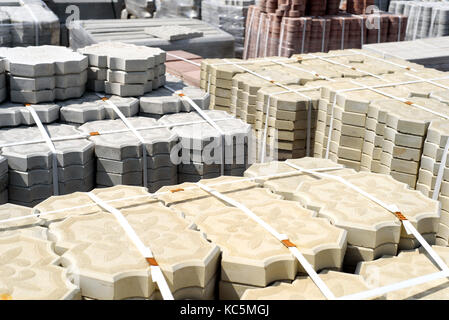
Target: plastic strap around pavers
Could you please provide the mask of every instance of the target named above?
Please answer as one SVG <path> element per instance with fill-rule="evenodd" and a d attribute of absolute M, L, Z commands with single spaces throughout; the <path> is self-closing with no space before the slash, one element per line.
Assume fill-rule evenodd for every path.
<path fill-rule="evenodd" d="M 324 17 L 324 25 L 322 35 L 322 45 L 321 52 L 324 52 L 325 47 L 325 43 L 326 37 L 325 38 L 327 25 L 327 21 Z"/>
<path fill-rule="evenodd" d="M 225 133 L 216 123 L 216 122 L 207 115 L 192 99 L 180 91 L 177 91 L 172 88 L 168 86 L 164 85 L 164 89 L 165 88 L 179 96 L 181 100 L 183 100 L 189 103 L 201 117 L 207 121 L 215 130 L 217 130 L 221 137 L 222 149 L 221 171 L 221 175 L 224 175 L 225 159 Z"/>
<path fill-rule="evenodd" d="M 112 134 L 130 132 L 132 129 L 126 129 L 91 132 L 87 134 L 83 134 L 81 133 L 77 135 L 68 136 L 51 138 L 51 142 L 55 142 L 72 140 L 81 139 L 85 139 L 94 136 Z M 173 128 L 173 127 L 189 125 L 205 123 L 208 122 L 205 120 L 200 120 L 194 121 L 183 122 L 171 124 L 160 125 L 145 127 L 141 127 L 137 129 L 138 131 L 145 130 L 157 129 L 162 128 Z M 35 139 L 37 140 L 32 140 L 20 142 L 16 142 L 3 144 L 0 144 L 0 148 L 31 144 L 40 143 L 44 143 L 47 141 L 44 139 Z M 230 117 L 215 119 L 214 122 L 226 121 L 230 119 L 236 119 L 230 116 Z"/>
<path fill-rule="evenodd" d="M 173 57 L 194 65 L 197 66 L 201 67 L 201 64 L 199 63 L 197 63 L 182 57 L 176 55 L 168 52 L 166 52 L 166 54 Z"/>
<path fill-rule="evenodd" d="M 68 211 L 73 211 L 94 206 L 96 204 L 84 204 L 82 205 L 48 211 L 44 212 L 36 213 L 24 216 L 16 217 L 0 220 L 0 224 L 5 223 L 22 220 L 34 217 L 38 218 L 47 215 L 60 213 Z M 209 185 L 212 186 L 216 186 L 227 185 L 239 182 L 248 182 L 255 181 L 259 179 L 269 179 L 287 177 L 294 176 L 302 173 L 297 170 L 292 171 L 267 175 L 228 181 L 220 182 Z M 151 198 L 153 199 L 157 196 L 170 194 L 174 191 L 168 191 L 164 192 L 149 193 L 146 195 L 141 195 L 109 200 L 103 203 L 111 203 L 123 201 L 133 200 L 145 198 Z M 318 172 L 334 170 L 340 170 L 345 168 L 342 165 L 337 167 L 329 167 L 325 168 L 309 169 L 313 172 Z M 196 186 L 188 187 L 182 190 L 191 190 L 198 189 L 197 185 Z"/>
<path fill-rule="evenodd" d="M 19 0 L 20 5 L 26 9 L 29 13 L 35 23 L 34 25 L 35 33 L 35 45 L 38 46 L 39 46 L 39 22 L 35 14 L 25 2 L 21 0 Z"/>
<path fill-rule="evenodd" d="M 305 51 L 305 40 L 307 25 L 307 19 L 305 19 L 304 22 L 302 38 L 301 51 L 301 53 L 304 53 Z"/>
<path fill-rule="evenodd" d="M 296 245 L 289 240 L 287 235 L 280 233 L 258 216 L 245 206 L 231 198 L 215 190 L 210 187 L 200 183 L 196 183 L 201 189 L 232 206 L 236 207 L 242 211 L 252 219 L 266 230 L 273 236 L 283 244 L 295 257 L 303 267 L 307 273 L 312 279 L 317 286 L 326 298 L 330 300 L 334 300 L 335 296 L 328 287 L 322 280 L 316 272 L 311 265 L 306 259 L 299 251 Z"/>
<path fill-rule="evenodd" d="M 410 81 L 395 83 L 390 83 L 383 85 L 370 86 L 366 86 L 355 81 L 351 79 L 351 82 L 359 86 L 355 88 L 345 89 L 335 91 L 334 100 L 333 98 L 331 113 L 327 146 L 326 148 L 325 159 L 329 158 L 330 145 L 331 141 L 331 137 L 333 129 L 334 115 L 334 111 L 336 103 L 337 94 L 347 92 L 362 90 L 371 90 L 377 93 L 398 101 L 405 103 L 411 106 L 414 106 L 421 109 L 434 114 L 443 118 L 449 119 L 448 116 L 434 111 L 423 106 L 421 106 L 405 99 L 377 90 L 377 88 L 388 87 L 410 84 L 440 80 L 449 79 L 449 77 L 442 77 L 444 78 L 428 79 L 421 79 L 414 81 Z"/>
<path fill-rule="evenodd" d="M 305 72 L 328 81 L 334 82 L 335 80 L 331 78 L 324 76 L 323 76 L 312 70 L 313 71 L 305 69 L 304 69 L 294 65 L 285 63 L 279 60 L 272 59 L 268 59 L 267 61 L 284 66 L 284 67 L 289 68 L 303 72 Z M 301 58 L 297 58 L 296 61 L 301 61 Z"/>
<path fill-rule="evenodd" d="M 310 156 L 311 142 L 312 110 L 313 106 L 312 103 L 312 99 L 301 92 L 303 92 L 315 90 L 315 88 L 306 88 L 309 90 L 294 90 L 292 89 L 285 91 L 274 93 L 268 95 L 268 99 L 266 111 L 265 121 L 263 135 L 263 139 L 261 153 L 260 158 L 262 163 L 264 163 L 266 150 L 266 143 L 268 131 L 268 127 L 269 113 L 271 98 L 273 96 L 286 93 L 295 93 L 308 100 L 307 120 L 306 151 L 306 156 L 308 157 Z"/>
<path fill-rule="evenodd" d="M 421 235 L 395 204 L 386 204 L 386 203 L 351 183 L 340 176 L 337 176 L 325 173 L 314 172 L 288 162 L 284 162 L 291 167 L 301 171 L 307 173 L 320 177 L 336 180 L 339 182 L 344 184 L 363 196 L 368 199 L 374 202 L 385 209 L 389 211 L 393 214 L 400 220 L 408 234 L 412 234 L 418 240 L 421 245 L 433 259 L 434 261 L 442 271 L 444 271 L 449 274 L 449 268 L 446 264 L 433 249 Z"/>
<path fill-rule="evenodd" d="M 399 42 L 401 41 L 402 27 L 403 20 L 401 15 L 398 16 L 399 21 L 398 26 L 398 34 L 397 41 Z"/>
<path fill-rule="evenodd" d="M 444 150 L 440 164 L 438 171 L 437 179 L 436 180 L 434 190 L 432 197 L 433 200 L 437 200 L 438 201 L 439 196 L 444 174 L 444 169 L 445 169 L 448 156 L 449 146 L 449 137 L 446 142 Z"/>
<path fill-rule="evenodd" d="M 384 58 L 380 58 L 375 56 L 373 56 L 364 52 L 356 51 L 352 49 L 348 49 L 355 54 L 362 55 L 379 61 L 393 65 L 404 69 L 413 71 L 417 71 L 417 70 L 405 65 L 403 65 L 396 63 Z"/>
<path fill-rule="evenodd" d="M 416 40 L 417 35 L 418 31 L 419 22 L 420 20 L 423 7 L 424 6 L 419 6 L 419 10 L 417 15 L 416 16 L 415 22 L 415 26 L 413 34 L 413 36 L 412 40 Z"/>
<path fill-rule="evenodd" d="M 256 43 L 256 49 L 255 56 L 257 57 L 259 53 L 259 47 L 261 32 L 261 28 L 263 19 L 263 15 L 261 14 L 259 18 L 259 23 L 257 32 Z"/>
<path fill-rule="evenodd" d="M 123 122 L 130 130 L 142 144 L 143 169 L 143 183 L 144 187 L 148 187 L 148 179 L 147 172 L 148 174 L 147 161 L 148 161 L 147 156 L 147 152 L 145 142 L 145 140 L 141 135 L 128 120 L 125 116 L 119 109 L 116 105 L 103 95 L 98 93 L 96 93 L 103 101 L 109 105 L 120 118 Z"/>
<path fill-rule="evenodd" d="M 278 51 L 278 56 L 280 57 L 282 53 L 283 40 L 285 32 L 285 25 L 284 19 L 282 19 L 281 26 L 281 30 L 279 42 Z"/>
<path fill-rule="evenodd" d="M 323 61 L 325 61 L 329 63 L 341 66 L 345 68 L 346 68 L 363 73 L 370 76 L 383 80 L 382 77 L 375 74 L 371 73 L 367 71 L 361 70 L 352 66 L 341 63 L 334 61 L 328 59 L 320 56 L 312 55 L 314 54 L 308 54 L 311 56 Z"/>
<path fill-rule="evenodd" d="M 244 46 L 244 59 L 248 59 L 248 54 L 249 54 L 248 50 L 250 45 L 250 41 L 252 29 L 254 19 L 255 11 L 256 10 L 252 10 L 251 16 L 250 18 L 248 30 L 247 29 L 246 34 Z"/>
<path fill-rule="evenodd" d="M 160 267 L 157 262 L 152 253 L 151 249 L 144 244 L 135 231 L 120 211 L 103 201 L 93 193 L 89 192 L 87 194 L 94 202 L 105 210 L 109 212 L 113 215 L 124 230 L 130 239 L 145 259 L 150 267 L 151 272 L 151 276 L 154 282 L 156 282 L 164 300 L 174 300 L 174 298 L 165 279 Z"/>
<path fill-rule="evenodd" d="M 31 104 L 27 104 L 26 106 L 30 112 L 39 130 L 44 141 L 47 145 L 51 152 L 52 156 L 52 168 L 53 190 L 53 195 L 59 195 L 59 186 L 58 171 L 56 151 L 55 147 L 48 133 L 44 127 L 39 117 Z"/>
<path fill-rule="evenodd" d="M 266 27 L 265 32 L 266 32 L 265 37 L 264 56 L 265 57 L 267 57 L 268 53 L 268 47 L 269 33 L 269 29 L 271 25 L 271 17 L 269 14 L 268 19 L 268 23 L 266 23 Z"/>
<path fill-rule="evenodd" d="M 341 39 L 341 50 L 344 50 L 345 48 L 345 31 L 346 19 L 343 18 L 342 30 Z"/>

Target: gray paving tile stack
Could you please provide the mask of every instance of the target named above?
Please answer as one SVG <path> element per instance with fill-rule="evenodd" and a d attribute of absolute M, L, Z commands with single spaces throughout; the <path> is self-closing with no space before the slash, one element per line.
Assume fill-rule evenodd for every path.
<path fill-rule="evenodd" d="M 249 6 L 254 4 L 255 0 L 204 0 L 202 3 L 202 20 L 212 25 L 216 26 L 234 36 L 235 40 L 235 56 L 242 59 L 244 46 L 246 30 L 246 22 Z"/>
<path fill-rule="evenodd" d="M 391 1 L 389 9 L 389 12 L 394 13 L 408 15 L 408 20 L 406 36 L 406 40 L 412 40 L 430 37 L 439 37 L 449 35 L 449 4 L 444 1 Z"/>
<path fill-rule="evenodd" d="M 2 46 L 10 46 L 51 45 L 60 45 L 60 27 L 58 18 L 42 1 L 26 0 L 8 6 L 3 3 L 0 4 L 0 20 L 4 23 L 10 25 L 3 25 L 0 29 L 0 37 Z"/>
<path fill-rule="evenodd" d="M 224 175 L 238 176 L 242 176 L 248 165 L 248 161 L 250 158 L 250 152 L 251 126 L 238 119 L 232 118 L 227 112 L 218 110 L 205 110 L 204 112 L 210 117 L 225 134 L 225 144 L 222 143 L 222 137 L 218 131 L 208 123 L 196 112 L 184 113 L 179 113 L 165 116 L 160 119 L 158 123 L 165 124 L 173 124 L 189 122 L 205 121 L 201 123 L 178 126 L 172 128 L 172 131 L 178 135 L 180 142 L 172 153 L 173 157 L 172 161 L 176 159 L 179 164 L 178 169 L 178 179 L 179 183 L 190 182 L 196 182 L 204 178 L 213 178 L 221 175 L 221 165 L 224 164 Z"/>
<path fill-rule="evenodd" d="M 94 44 L 77 50 L 89 58 L 89 74 L 88 89 L 97 92 L 103 92 L 124 97 L 135 96 L 139 96 L 158 88 L 165 84 L 165 65 L 166 55 L 164 51 L 157 48 L 151 48 L 118 42 L 102 42 L 104 43 Z"/>
<path fill-rule="evenodd" d="M 174 93 L 168 89 L 164 88 L 161 88 L 157 90 L 140 97 L 140 111 L 139 115 L 158 119 L 167 114 L 169 114 L 194 111 L 194 108 L 188 103 L 180 98 L 178 94 Z M 209 108 L 210 100 L 210 94 L 196 87 L 186 86 L 181 80 L 173 81 L 175 77 L 170 77 L 167 86 L 172 89 L 178 91 L 191 98 L 201 109 L 205 110 Z"/>
<path fill-rule="evenodd" d="M 88 93 L 78 99 L 73 99 L 58 103 L 60 106 L 60 120 L 69 124 L 80 125 L 90 121 L 95 121 L 109 119 L 115 119 L 119 118 L 116 113 L 109 104 L 102 100 L 98 95 L 92 93 Z M 131 117 L 137 115 L 139 112 L 139 102 L 138 98 L 114 96 L 106 96 L 126 117 Z"/>
<path fill-rule="evenodd" d="M 47 198 L 53 195 L 53 157 L 56 156 L 59 188 L 59 194 L 67 194 L 79 191 L 90 191 L 94 186 L 94 144 L 86 139 L 76 139 L 63 141 L 53 141 L 57 153 L 53 155 L 45 141 L 30 144 L 2 147 L 2 156 L 8 160 L 9 176 L 9 202 L 26 206 L 33 206 Z M 35 126 L 32 127 L 19 127 L 0 130 L 0 144 L 5 144 L 13 142 L 43 141 L 39 129 Z M 51 124 L 45 126 L 48 133 L 51 138 L 79 135 L 79 131 L 72 126 L 61 124 Z"/>
<path fill-rule="evenodd" d="M 118 119 L 114 120 L 106 120 L 90 122 L 78 127 L 83 133 L 100 132 L 99 136 L 93 136 L 89 138 L 95 145 L 95 153 L 97 160 L 96 184 L 100 187 L 108 187 L 122 184 L 126 185 L 143 186 L 143 155 L 142 144 L 139 140 L 126 126 L 122 120 Z M 147 157 L 147 166 L 148 188 L 150 192 L 154 192 L 164 185 L 176 184 L 177 178 L 177 166 L 170 161 L 170 153 L 173 147 L 177 143 L 178 139 L 176 134 L 165 128 L 146 129 L 158 125 L 156 120 L 150 118 L 138 117 L 128 119 L 131 124 L 136 128 L 144 139 Z M 125 130 L 123 132 L 107 134 L 101 134 L 103 131 Z"/>
<path fill-rule="evenodd" d="M 234 56 L 234 37 L 226 32 L 199 20 L 183 18 L 165 18 L 161 19 L 156 18 L 152 19 L 104 20 L 83 20 L 74 22 L 74 28 L 70 29 L 70 47 L 77 49 L 97 43 L 108 41 L 118 41 L 130 44 L 141 45 L 151 47 L 156 47 L 166 51 L 181 50 L 188 48 L 188 51 L 205 58 L 222 58 Z M 192 39 L 188 39 L 171 41 L 151 36 L 145 32 L 145 28 L 156 27 L 166 27 L 180 26 L 187 27 L 196 31 L 203 32 L 204 36 Z"/>
<path fill-rule="evenodd" d="M 56 100 L 64 100 L 81 97 L 85 91 L 85 84 L 87 80 L 87 71 L 88 61 L 86 57 L 73 51 L 69 48 L 47 45 L 43 46 L 6 48 L 0 48 L 0 56 L 4 57 L 10 90 L 10 99 L 12 102 L 36 104 L 42 102 L 50 102 Z"/>

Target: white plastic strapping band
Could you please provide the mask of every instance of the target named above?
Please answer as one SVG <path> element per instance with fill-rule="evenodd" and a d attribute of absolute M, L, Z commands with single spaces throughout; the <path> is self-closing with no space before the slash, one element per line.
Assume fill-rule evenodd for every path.
<path fill-rule="evenodd" d="M 59 195 L 59 185 L 58 170 L 56 150 L 54 145 L 47 131 L 44 127 L 39 117 L 34 109 L 31 105 L 26 105 L 31 114 L 41 134 L 41 135 L 51 152 L 52 160 L 52 168 L 53 190 L 53 195 Z"/>
<path fill-rule="evenodd" d="M 252 28 L 254 20 L 255 11 L 253 7 L 249 23 L 249 26 L 246 34 L 244 46 L 244 59 L 248 59 L 249 50 L 250 44 L 250 40 L 252 32 Z"/>
<path fill-rule="evenodd" d="M 259 23 L 257 32 L 256 43 L 255 54 L 255 58 L 259 57 L 259 48 L 261 32 L 262 27 L 263 15 L 261 14 L 259 18 Z"/>
<path fill-rule="evenodd" d="M 365 197 L 387 210 L 394 214 L 400 212 L 399 208 L 393 204 L 387 204 L 382 201 L 374 196 L 351 183 L 342 177 L 324 173 L 316 172 L 311 171 L 300 167 L 288 162 L 284 162 L 288 165 L 295 169 L 321 177 L 332 179 L 344 184 L 360 194 Z M 408 234 L 413 234 L 418 241 L 432 258 L 439 268 L 444 271 L 449 272 L 449 268 L 446 264 L 433 249 L 421 235 L 412 224 L 409 220 L 403 220 L 402 223 L 405 229 Z"/>
<path fill-rule="evenodd" d="M 120 211 L 101 200 L 100 198 L 91 192 L 87 193 L 87 194 L 94 202 L 105 210 L 109 212 L 113 215 L 124 230 L 127 235 L 145 259 L 148 258 L 154 258 L 153 254 L 150 248 L 145 245 L 132 227 Z M 159 266 L 155 266 L 151 265 L 150 268 L 153 281 L 156 282 L 164 300 L 175 300 L 169 288 L 165 278 L 162 273 Z"/>
<path fill-rule="evenodd" d="M 306 38 L 307 24 L 307 19 L 304 19 L 303 31 L 302 35 L 301 52 L 302 55 L 305 51 L 305 42 Z"/>
<path fill-rule="evenodd" d="M 16 217 L 9 218 L 0 220 L 0 225 L 6 223 L 23 220 L 29 218 L 46 216 L 52 214 L 60 213 L 69 211 L 73 211 L 77 209 L 81 209 L 91 207 L 97 204 L 84 204 L 82 205 L 59 209 L 42 212 L 38 212 L 28 215 Z M 240 179 L 238 180 L 231 180 L 210 184 L 211 187 L 215 186 L 226 185 L 237 183 L 252 181 L 256 181 L 260 179 L 267 179 L 287 177 L 294 176 L 302 173 L 297 170 L 293 171 L 266 175 Z M 104 203 L 112 203 L 116 202 L 140 199 L 145 198 L 151 198 L 153 199 L 158 196 L 163 195 L 172 194 L 171 190 L 170 191 L 162 192 L 150 193 L 146 195 L 140 195 L 122 198 L 115 199 L 104 201 Z M 338 167 L 331 167 L 323 168 L 311 169 L 311 171 L 319 171 L 340 170 L 344 168 L 342 165 Z M 197 189 L 197 186 L 185 187 L 184 190 L 190 190 Z"/>
<path fill-rule="evenodd" d="M 164 85 L 164 89 L 165 88 L 174 93 L 178 94 L 182 101 L 183 100 L 184 100 L 190 104 L 200 116 L 204 119 L 220 134 L 221 138 L 222 149 L 221 170 L 221 175 L 224 175 L 225 157 L 225 132 L 217 125 L 215 121 L 206 114 L 191 98 L 184 94 L 181 94 L 181 92 L 178 92 L 172 88 L 168 86 Z"/>
<path fill-rule="evenodd" d="M 126 126 L 127 126 L 140 142 L 142 145 L 143 174 L 143 183 L 144 187 L 148 187 L 148 173 L 147 162 L 148 164 L 146 145 L 145 139 L 142 136 L 134 127 L 116 105 L 103 95 L 97 93 L 98 96 L 111 107 L 114 111 L 120 118 Z"/>
<path fill-rule="evenodd" d="M 205 191 L 223 201 L 241 210 L 252 219 L 266 230 L 274 237 L 281 242 L 285 240 L 288 240 L 288 236 L 280 233 L 258 216 L 245 206 L 231 198 L 201 183 L 197 183 L 198 186 Z M 305 258 L 299 251 L 296 247 L 289 247 L 290 252 L 294 255 L 323 294 L 327 299 L 334 300 L 335 298 L 334 294 L 330 290 L 327 286 L 322 280 L 310 264 Z"/>
<path fill-rule="evenodd" d="M 282 56 L 282 51 L 285 29 L 285 25 L 284 18 L 281 23 L 281 31 L 280 35 L 278 51 L 278 55 L 279 57 Z"/>
<path fill-rule="evenodd" d="M 31 8 L 25 3 L 21 0 L 19 2 L 21 6 L 22 6 L 27 9 L 27 10 L 35 23 L 34 22 L 35 36 L 35 45 L 38 46 L 39 46 L 39 21 Z"/>
<path fill-rule="evenodd" d="M 342 26 L 341 43 L 341 50 L 344 50 L 345 46 L 345 29 L 346 19 L 344 18 L 342 19 L 343 23 Z"/>
<path fill-rule="evenodd" d="M 264 57 L 267 57 L 268 53 L 268 48 L 269 34 L 269 30 L 271 23 L 271 16 L 268 17 L 268 22 L 266 23 L 265 34 L 264 54 Z"/>

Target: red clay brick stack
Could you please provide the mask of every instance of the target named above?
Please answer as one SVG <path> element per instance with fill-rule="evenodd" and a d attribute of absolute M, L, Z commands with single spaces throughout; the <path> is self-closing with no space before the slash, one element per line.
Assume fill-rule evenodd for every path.
<path fill-rule="evenodd" d="M 297 53 L 322 52 L 333 50 L 355 48 L 361 48 L 363 44 L 370 43 L 404 40 L 408 17 L 384 13 L 373 15 L 364 14 L 368 6 L 373 5 L 374 0 L 347 0 L 347 12 L 340 10 L 340 0 L 260 0 L 257 6 L 251 6 L 248 11 L 246 44 L 244 58 L 252 58 L 270 56 L 290 56 Z M 368 28 L 367 25 L 375 26 L 380 25 L 380 30 L 375 28 Z"/>

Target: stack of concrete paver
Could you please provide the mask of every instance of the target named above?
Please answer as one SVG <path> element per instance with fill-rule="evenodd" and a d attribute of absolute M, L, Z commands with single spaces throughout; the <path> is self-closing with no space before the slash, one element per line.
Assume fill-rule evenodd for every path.
<path fill-rule="evenodd" d="M 69 273 L 78 290 L 78 295 L 84 299 L 117 300 L 132 298 L 151 299 L 161 299 L 161 295 L 154 281 L 153 270 L 125 232 L 122 226 L 111 213 L 99 207 L 86 193 L 76 193 L 71 195 L 49 198 L 34 209 L 40 213 L 57 210 L 60 212 L 43 215 L 53 247 L 47 244 L 48 250 L 61 256 L 59 269 Z M 219 274 L 219 257 L 220 251 L 216 244 L 210 243 L 198 232 L 192 229 L 189 222 L 176 215 L 174 211 L 165 207 L 159 202 L 148 197 L 148 192 L 142 187 L 118 186 L 110 188 L 93 190 L 92 193 L 102 200 L 107 202 L 124 199 L 110 204 L 120 210 L 143 243 L 150 248 L 163 273 L 170 290 L 176 299 L 214 299 L 217 274 Z M 32 291 L 26 287 L 23 292 L 14 290 L 10 293 L 13 299 L 19 299 Z M 11 282 L 11 289 L 16 289 L 24 280 L 18 279 Z M 75 203 L 87 205 L 75 211 L 71 210 Z M 12 259 L 6 263 L 11 267 L 19 263 Z M 32 278 L 27 282 L 37 284 L 38 279 Z M 43 254 L 45 250 L 37 250 L 34 255 Z M 58 283 L 60 292 L 64 287 L 62 283 Z M 16 248 L 21 248 L 21 243 L 17 240 Z M 62 298 L 55 295 L 56 300 Z"/>
<path fill-rule="evenodd" d="M 433 264 L 429 255 L 419 250 L 407 252 L 402 252 L 396 257 L 386 256 L 375 261 L 363 262 L 359 264 L 355 275 L 331 271 L 320 272 L 320 277 L 337 297 L 363 292 L 375 287 L 379 287 L 391 285 L 414 278 L 429 275 L 440 270 Z M 299 277 L 292 283 L 277 283 L 268 288 L 247 290 L 242 296 L 242 300 L 322 300 L 326 298 L 309 277 Z M 426 283 L 395 291 L 373 298 L 384 300 L 412 300 L 416 299 L 431 300 L 447 300 L 449 296 L 446 279 L 430 281 Z M 449 263 L 449 248 L 434 246 L 433 248 L 445 263 Z M 406 272 L 399 271 L 397 270 L 406 270 Z"/>
<path fill-rule="evenodd" d="M 144 140 L 144 145 L 134 133 L 128 129 L 121 119 L 96 121 L 90 122 L 80 126 L 79 130 L 85 133 L 97 132 L 100 134 L 89 138 L 95 145 L 95 154 L 97 159 L 96 186 L 113 186 L 122 184 L 126 185 L 143 186 L 145 172 L 147 175 L 148 189 L 152 192 L 164 185 L 174 184 L 177 180 L 177 167 L 170 159 L 170 152 L 178 140 L 178 136 L 166 128 L 150 128 L 157 125 L 157 121 L 150 118 L 137 117 L 127 119 L 135 128 Z M 103 131 L 109 134 L 101 134 Z M 147 168 L 143 169 L 145 163 Z M 146 155 L 146 160 L 142 159 Z"/>
<path fill-rule="evenodd" d="M 361 1 L 353 2 L 357 6 L 350 6 L 347 13 L 338 11 L 339 1 L 288 1 L 281 0 L 266 2 L 258 7 L 251 6 L 248 13 L 247 26 L 248 32 L 245 47 L 244 58 L 264 57 L 276 55 L 288 57 L 296 53 L 319 52 L 326 52 L 330 50 L 354 48 L 361 48 L 364 43 L 377 43 L 391 41 L 400 41 L 404 40 L 407 22 L 407 17 L 383 12 L 365 12 L 370 6 L 370 1 Z"/>
<path fill-rule="evenodd" d="M 182 214 L 189 223 L 194 223 L 201 232 L 205 234 L 208 240 L 219 246 L 222 252 L 221 265 L 221 276 L 219 284 L 219 299 L 238 299 L 246 289 L 265 287 L 275 280 L 293 280 L 298 273 L 303 273 L 304 269 L 295 260 L 292 254 L 274 237 L 242 211 L 223 202 L 197 187 L 192 190 L 188 189 L 194 184 L 186 183 L 172 187 L 164 187 L 161 191 L 168 191 L 172 188 L 182 188 L 184 192 L 162 194 L 157 196 L 165 205 Z M 312 265 L 315 270 L 334 268 L 341 268 L 346 246 L 346 231 L 331 225 L 326 219 L 318 218 L 312 211 L 305 209 L 296 203 L 284 200 L 255 183 L 232 177 L 222 177 L 217 179 L 201 180 L 202 183 L 241 203 L 274 228 L 288 235 L 289 239 L 298 244 L 298 249 Z M 232 181 L 232 184 L 219 184 Z"/>
<path fill-rule="evenodd" d="M 234 56 L 234 38 L 229 34 L 204 22 L 195 19 L 179 18 L 168 18 L 158 19 L 153 19 L 104 20 L 83 20 L 74 22 L 74 28 L 70 28 L 70 46 L 75 49 L 82 48 L 97 43 L 108 41 L 117 41 L 132 44 L 159 48 L 166 51 L 181 50 L 188 48 L 189 52 L 196 54 L 205 58 L 222 58 Z M 145 30 L 154 27 L 172 27 L 179 26 L 187 27 L 196 31 L 203 32 L 203 37 L 172 41 L 150 36 Z"/>
<path fill-rule="evenodd" d="M 424 143 L 419 172 L 419 176 L 416 189 L 421 191 L 424 195 L 440 200 L 442 209 L 441 213 L 440 228 L 437 237 L 437 244 L 448 246 L 449 236 L 449 192 L 448 188 L 449 182 L 449 177 L 447 167 L 448 161 L 441 165 L 446 144 L 449 135 L 447 121 L 443 120 L 439 120 L 431 123 L 429 127 L 426 139 Z M 439 182 L 439 192 L 436 193 L 435 188 L 439 171 L 442 166 L 444 171 Z"/>
<path fill-rule="evenodd" d="M 430 38 L 407 41 L 399 43 L 390 43 L 372 44 L 364 45 L 364 49 L 386 57 L 391 57 L 404 60 L 423 65 L 428 68 L 433 68 L 442 71 L 449 71 L 449 57 L 448 53 L 449 43 L 449 38 L 447 35 L 446 37 Z"/>
<path fill-rule="evenodd" d="M 204 113 L 213 120 L 223 133 L 223 134 L 206 121 L 196 112 L 172 114 L 162 117 L 159 122 L 166 125 L 171 124 L 173 125 L 187 123 L 193 124 L 179 125 L 171 129 L 179 137 L 180 141 L 177 148 L 172 151 L 172 161 L 179 163 L 178 170 L 178 179 L 180 183 L 185 182 L 196 182 L 203 178 L 219 177 L 223 166 L 223 175 L 242 176 L 247 167 L 250 158 L 251 146 L 251 126 L 238 119 L 233 118 L 224 111 L 214 110 L 205 110 Z"/>
<path fill-rule="evenodd" d="M 254 0 L 221 0 L 219 1 L 213 0 L 202 1 L 202 20 L 213 25 L 218 27 L 234 36 L 235 40 L 235 53 L 237 58 L 242 58 L 246 33 L 246 24 L 247 14 L 249 6 L 254 4 Z"/>
<path fill-rule="evenodd" d="M 8 162 L 6 157 L 0 156 L 0 204 L 4 204 L 4 203 L 8 202 L 8 185 L 9 181 L 8 170 Z"/>
<path fill-rule="evenodd" d="M 83 95 L 85 91 L 85 84 L 87 81 L 87 73 L 88 61 L 86 57 L 67 48 L 54 46 L 38 46 L 34 47 L 30 47 L 0 48 L 0 55 L 5 58 L 5 62 L 10 90 L 10 98 L 11 102 L 28 103 L 50 102 L 56 100 L 65 100 L 71 98 L 77 98 Z"/>
<path fill-rule="evenodd" d="M 0 42 L 2 46 L 14 47 L 19 46 L 57 45 L 60 43 L 60 27 L 58 17 L 41 1 L 13 1 L 10 6 L 2 4 L 0 4 L 0 18 L 3 24 L 0 28 L 1 38 Z"/>
<path fill-rule="evenodd" d="M 185 100 L 181 99 L 180 94 L 188 96 L 200 108 L 204 110 L 208 109 L 210 104 L 210 95 L 197 87 L 186 86 L 184 82 L 171 76 L 167 76 L 167 81 L 166 88 L 162 88 L 160 89 L 140 97 L 140 115 L 153 118 L 158 119 L 167 114 L 169 114 L 194 111 L 194 108 Z M 176 90 L 175 94 L 170 90 Z"/>
<path fill-rule="evenodd" d="M 318 175 L 314 176 L 308 173 L 304 173 L 270 179 L 271 178 L 257 179 L 265 187 L 289 200 L 299 201 L 305 207 L 316 211 L 318 216 L 325 217 L 338 226 L 348 231 L 348 246 L 345 257 L 344 264 L 348 267 L 354 267 L 358 262 L 374 260 L 384 255 L 396 255 L 397 250 L 406 250 L 415 248 L 419 246 L 415 238 L 409 235 L 402 229 L 398 220 L 393 214 L 376 203 L 369 201 L 361 194 L 356 192 L 339 181 Z M 288 163 L 307 169 L 322 168 L 332 168 L 325 172 L 335 176 L 339 176 L 371 195 L 376 197 L 387 203 L 393 203 L 399 207 L 413 224 L 417 226 L 419 231 L 430 243 L 434 244 L 440 220 L 439 204 L 416 191 L 409 190 L 407 185 L 396 181 L 390 176 L 371 173 L 358 173 L 350 169 L 338 169 L 333 161 L 322 159 L 304 158 L 297 160 L 289 160 L 285 163 L 275 162 L 253 165 L 244 174 L 248 177 L 257 177 L 296 171 Z"/>
<path fill-rule="evenodd" d="M 165 84 L 165 61 L 166 57 L 165 52 L 159 49 L 116 42 L 105 42 L 78 49 L 79 53 L 83 54 L 89 58 L 89 77 L 88 88 L 93 91 L 106 93 L 124 97 L 135 96 L 139 96 L 158 88 Z"/>
<path fill-rule="evenodd" d="M 413 40 L 431 37 L 440 37 L 449 35 L 449 4 L 445 1 L 392 1 L 389 8 L 389 12 L 406 15 L 409 21 L 407 25 L 406 36 L 406 40 Z"/>
<path fill-rule="evenodd" d="M 408 251 L 419 247 L 419 243 L 403 229 L 395 215 L 336 180 L 303 172 L 299 168 L 326 170 L 326 174 L 342 178 L 380 200 L 397 206 L 429 243 L 433 244 L 440 217 L 438 202 L 432 200 L 385 175 L 353 172 L 329 160 L 308 158 L 253 165 L 246 173 L 249 178 L 223 177 L 199 181 L 216 192 L 205 191 L 201 185 L 189 183 L 164 187 L 153 195 L 142 187 L 120 186 L 92 190 L 95 196 L 121 212 L 143 244 L 151 250 L 175 299 L 325 299 L 297 259 L 286 246 L 245 211 L 220 199 L 218 192 L 239 203 L 294 244 L 315 271 L 337 297 L 357 293 L 438 272 L 438 268 L 423 249 Z M 115 217 L 85 193 L 78 193 L 50 198 L 31 209 L 8 205 L 0 206 L 0 255 L 11 257 L 3 263 L 10 271 L 34 271 L 31 277 L 12 277 L 0 274 L 0 297 L 16 300 L 30 298 L 53 299 L 162 299 L 152 276 L 154 270 L 138 250 Z M 447 279 L 443 278 L 371 298 L 378 299 L 448 299 Z M 449 263 L 449 248 L 432 246 L 445 263 Z M 354 244 L 384 243 L 375 250 Z M 42 283 L 42 276 L 50 279 Z"/>
<path fill-rule="evenodd" d="M 110 105 L 103 100 L 97 95 L 92 93 L 88 93 L 78 99 L 73 99 L 58 103 L 60 107 L 60 121 L 63 122 L 75 125 L 80 125 L 92 121 L 120 118 Z M 131 117 L 136 116 L 139 112 L 139 99 L 131 97 L 109 96 L 106 98 L 115 105 L 125 117 Z"/>
<path fill-rule="evenodd" d="M 27 206 L 32 206 L 53 195 L 55 191 L 54 183 L 58 183 L 58 194 L 66 194 L 78 191 L 88 191 L 94 187 L 94 178 L 93 174 L 95 169 L 94 156 L 94 144 L 86 139 L 67 140 L 53 141 L 57 153 L 52 153 L 50 147 L 46 144 L 37 127 L 16 127 L 18 128 L 0 129 L 0 144 L 27 142 L 26 144 L 8 146 L 2 147 L 2 155 L 8 160 L 9 174 L 9 184 L 8 188 L 9 202 Z M 59 124 L 46 125 L 46 130 L 51 138 L 58 138 L 79 136 L 80 132 L 72 126 Z M 55 176 L 59 181 L 53 181 Z"/>

